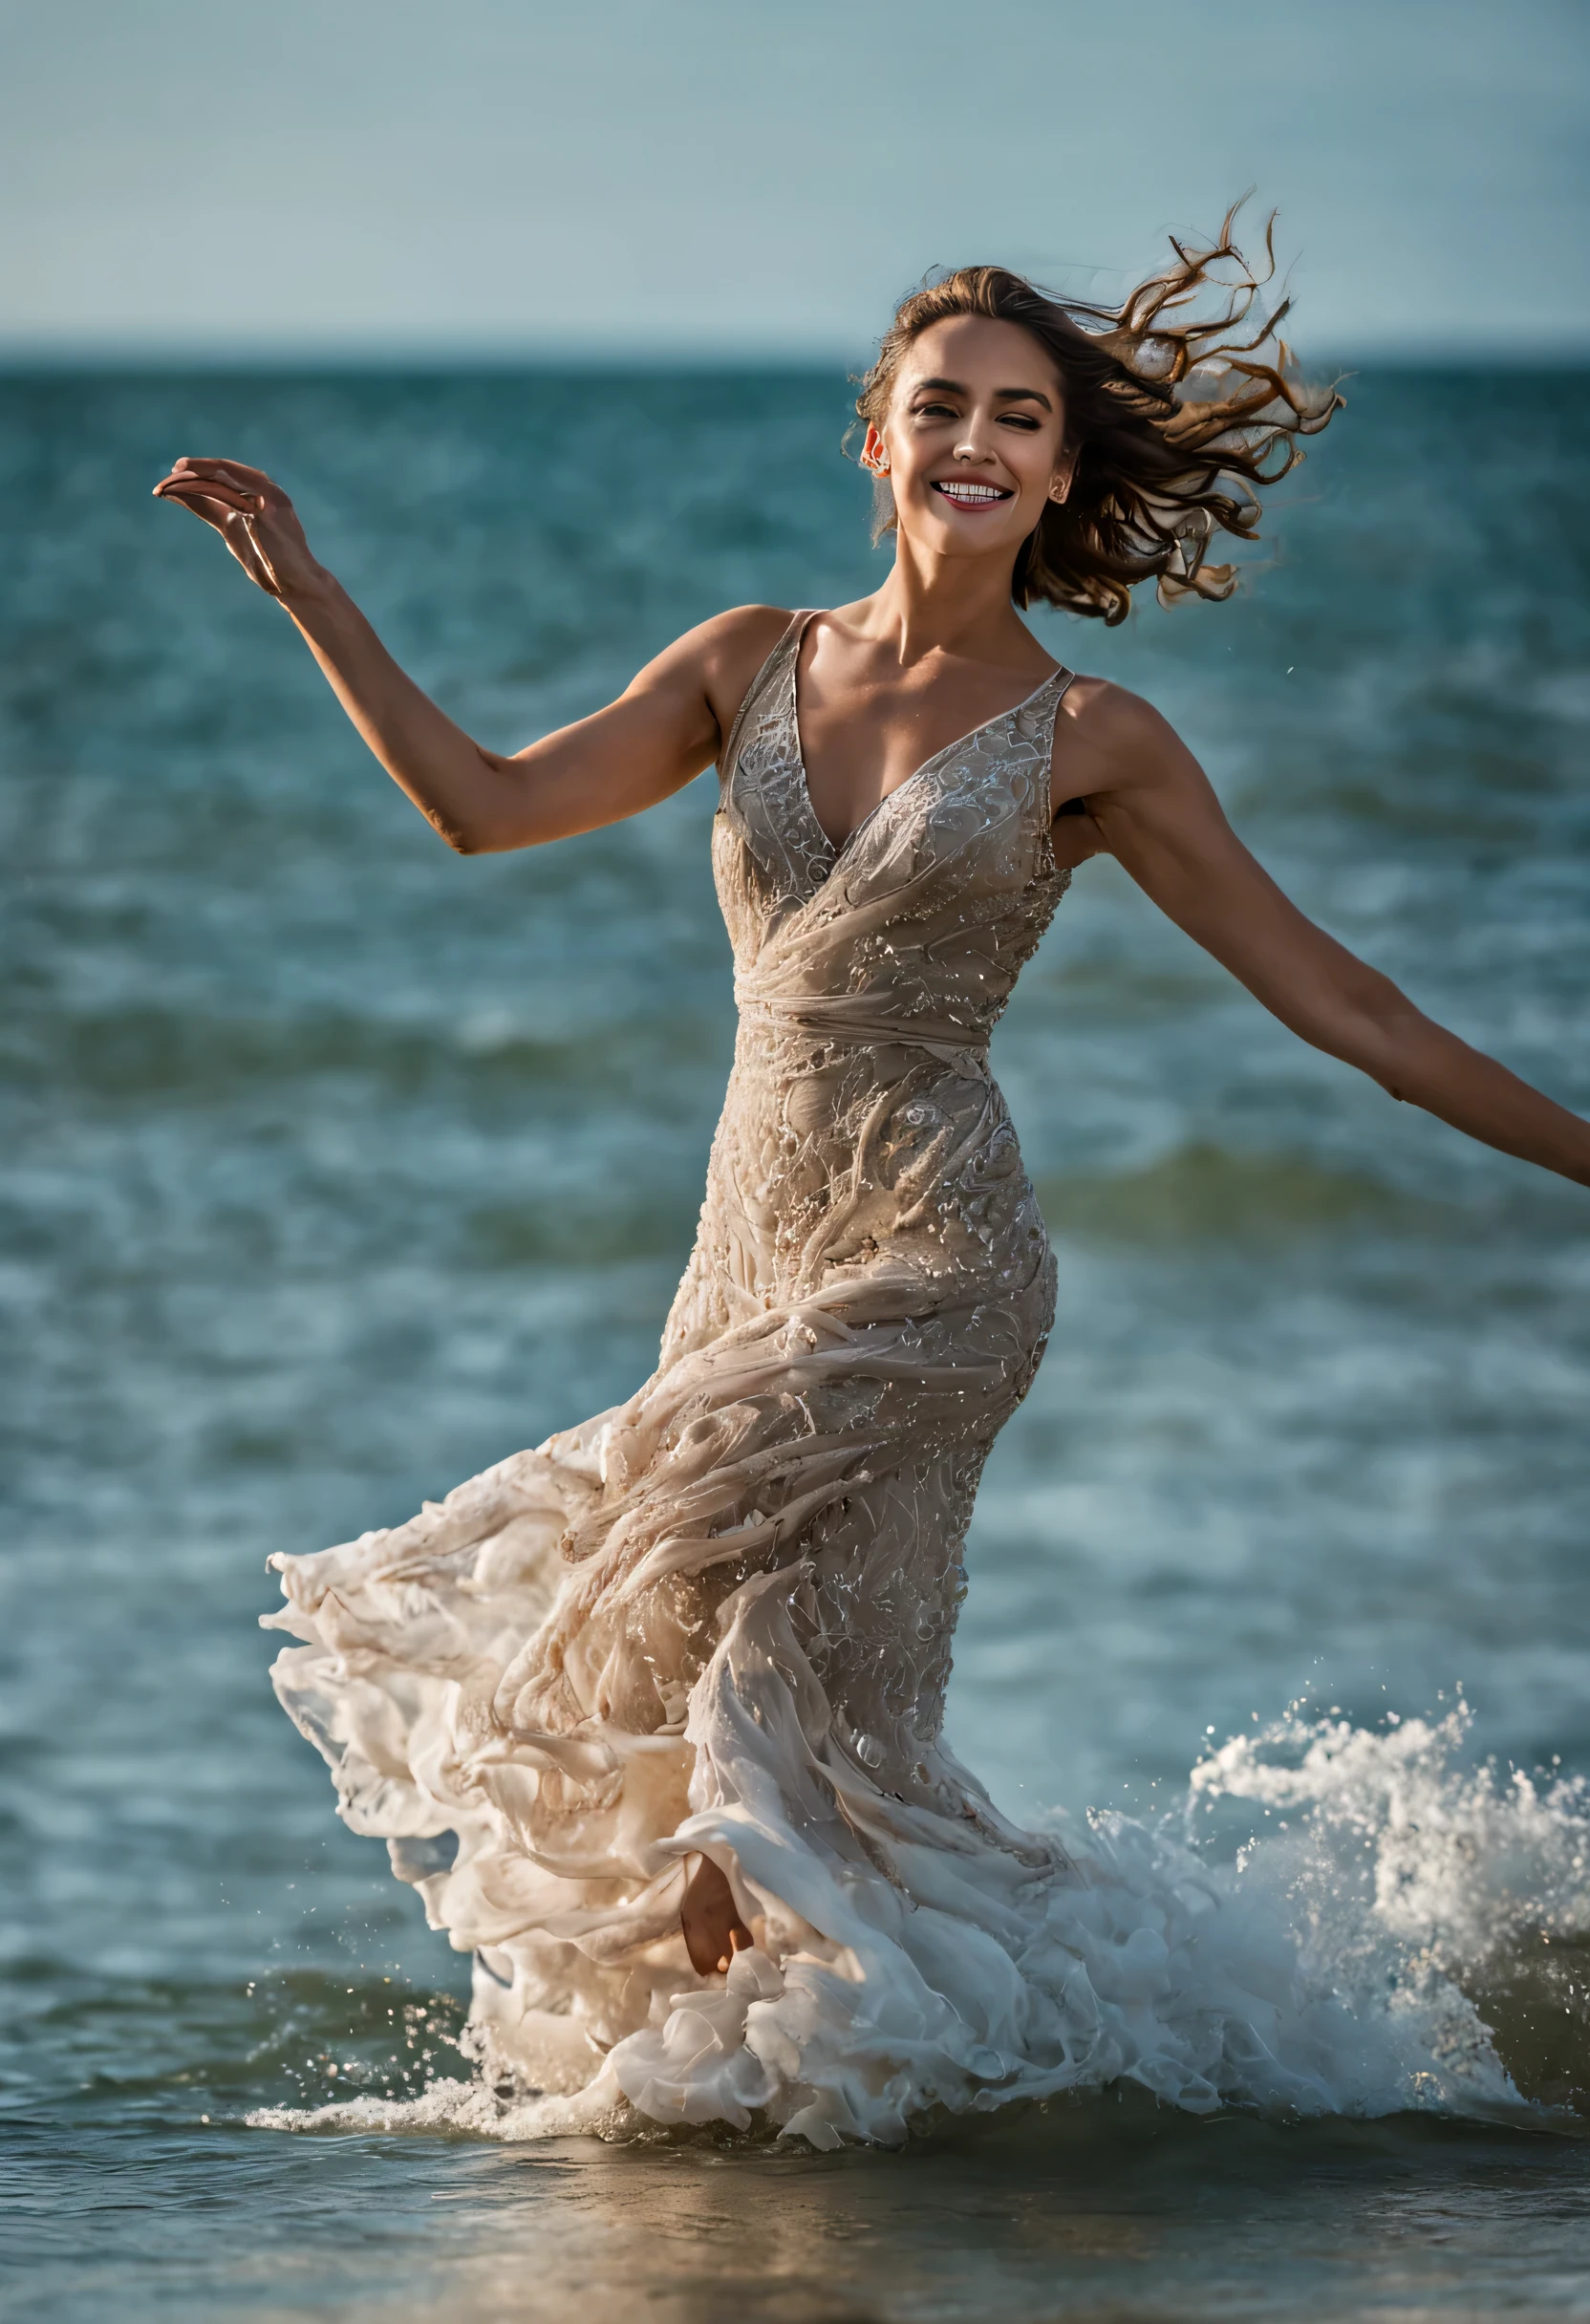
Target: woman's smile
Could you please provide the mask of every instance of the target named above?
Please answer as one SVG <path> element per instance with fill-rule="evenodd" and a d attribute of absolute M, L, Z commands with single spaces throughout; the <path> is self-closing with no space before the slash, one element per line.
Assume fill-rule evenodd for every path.
<path fill-rule="evenodd" d="M 979 509 L 996 506 L 1015 497 L 1010 489 L 956 476 L 935 481 L 931 488 L 956 507 L 967 509 Z"/>

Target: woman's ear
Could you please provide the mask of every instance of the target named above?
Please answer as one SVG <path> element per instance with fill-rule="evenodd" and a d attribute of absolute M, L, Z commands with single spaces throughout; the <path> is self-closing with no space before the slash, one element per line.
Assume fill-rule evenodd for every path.
<path fill-rule="evenodd" d="M 885 476 L 891 471 L 889 455 L 879 431 L 873 423 L 869 422 L 863 448 L 859 458 L 859 465 L 876 476 Z"/>
<path fill-rule="evenodd" d="M 1064 505 L 1070 493 L 1078 457 L 1076 451 L 1064 452 L 1051 481 L 1048 497 L 1058 505 Z"/>

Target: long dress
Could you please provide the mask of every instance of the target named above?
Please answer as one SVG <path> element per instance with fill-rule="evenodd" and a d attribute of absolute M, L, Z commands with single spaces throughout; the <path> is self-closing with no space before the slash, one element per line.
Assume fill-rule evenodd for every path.
<path fill-rule="evenodd" d="M 330 1761 L 348 1825 L 387 1840 L 393 1868 L 475 1965 L 471 2036 L 490 2087 L 581 2096 L 556 2121 L 763 2121 L 814 2141 L 897 2141 L 922 2110 L 978 2108 L 1129 2078 L 1193 2110 L 1239 2098 L 1308 2110 L 1346 2102 L 1374 2068 L 1328 1995 L 1308 1990 L 1284 1929 L 1230 1911 L 1212 1881 L 1136 1827 L 1034 1833 L 1012 1828 L 940 1734 L 968 1520 L 986 1453 L 1032 1381 L 1054 1319 L 1055 1262 L 987 1050 L 992 1030 L 1068 882 L 1051 851 L 1050 761 L 1066 671 L 922 764 L 836 850 L 814 815 L 801 758 L 794 677 L 806 615 L 796 617 L 752 684 L 721 760 L 713 866 L 736 960 L 739 1037 L 695 1247 L 666 1324 L 657 1370 L 629 1402 L 490 1469 L 405 1524 L 310 1557 L 276 1557 L 293 1636 L 272 1671 L 283 1707 Z M 692 1970 L 678 1924 L 687 1870 L 701 1854 L 720 1866 L 757 1943 L 720 1976 Z"/>

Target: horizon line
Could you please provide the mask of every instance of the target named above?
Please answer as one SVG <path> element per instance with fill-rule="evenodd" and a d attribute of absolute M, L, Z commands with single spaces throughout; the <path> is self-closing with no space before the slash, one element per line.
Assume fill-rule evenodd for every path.
<path fill-rule="evenodd" d="M 549 342 L 423 339 L 223 341 L 70 338 L 8 340 L 0 335 L 0 377 L 75 373 L 161 375 L 174 372 L 246 375 L 300 373 L 366 374 L 478 372 L 583 374 L 599 368 L 627 376 L 778 373 L 856 377 L 867 369 L 872 352 L 827 343 L 751 343 L 711 340 L 655 344 L 570 339 Z M 1337 348 L 1293 351 L 1304 371 L 1342 372 L 1356 368 L 1575 371 L 1590 367 L 1590 331 L 1577 335 L 1505 339 L 1431 335 L 1346 341 Z"/>

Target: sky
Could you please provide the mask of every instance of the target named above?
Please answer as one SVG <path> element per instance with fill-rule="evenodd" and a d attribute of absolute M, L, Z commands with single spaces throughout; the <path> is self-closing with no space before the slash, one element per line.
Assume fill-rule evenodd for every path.
<path fill-rule="evenodd" d="M 1078 294 L 1111 295 L 1156 264 L 1169 231 L 1207 231 L 1249 186 L 1256 217 L 1277 206 L 1303 350 L 1336 357 L 1475 353 L 1590 357 L 1590 0 L 0 0 L 0 356 L 215 357 L 567 356 L 856 359 L 876 338 L 895 299 L 930 268 L 992 257 Z"/>

